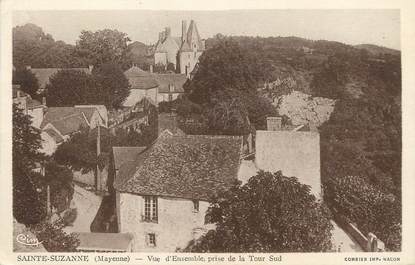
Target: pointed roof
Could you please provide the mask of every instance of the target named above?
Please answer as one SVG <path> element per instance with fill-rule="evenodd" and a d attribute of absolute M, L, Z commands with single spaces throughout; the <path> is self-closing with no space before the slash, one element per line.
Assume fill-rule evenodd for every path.
<path fill-rule="evenodd" d="M 195 35 L 198 42 L 200 41 L 200 35 L 199 35 L 197 27 L 195 22 L 193 21 L 195 20 L 191 20 L 187 34 L 187 41 L 190 43 L 194 35 Z"/>

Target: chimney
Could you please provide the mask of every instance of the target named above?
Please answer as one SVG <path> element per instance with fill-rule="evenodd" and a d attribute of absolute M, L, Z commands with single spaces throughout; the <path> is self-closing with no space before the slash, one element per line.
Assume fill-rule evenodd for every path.
<path fill-rule="evenodd" d="M 166 38 L 170 37 L 171 33 L 171 28 L 170 27 L 166 27 L 165 30 L 165 38 Z"/>
<path fill-rule="evenodd" d="M 281 130 L 282 124 L 282 118 L 280 117 L 267 117 L 267 130 L 270 131 L 277 131 Z"/>
<path fill-rule="evenodd" d="M 93 65 L 89 65 L 88 68 L 90 73 L 92 73 L 92 71 L 94 67 Z"/>
<path fill-rule="evenodd" d="M 26 70 L 31 70 L 31 66 L 29 65 L 27 65 L 26 68 Z"/>
<path fill-rule="evenodd" d="M 153 65 L 150 65 L 149 67 L 150 73 L 153 73 Z"/>
<path fill-rule="evenodd" d="M 187 23 L 184 19 L 182 22 L 182 42 L 185 42 L 187 33 Z"/>
<path fill-rule="evenodd" d="M 46 106 L 46 97 L 42 97 L 42 105 L 45 106 Z"/>
<path fill-rule="evenodd" d="M 16 97 L 19 98 L 20 98 L 21 95 L 20 90 L 17 90 L 16 93 Z"/>

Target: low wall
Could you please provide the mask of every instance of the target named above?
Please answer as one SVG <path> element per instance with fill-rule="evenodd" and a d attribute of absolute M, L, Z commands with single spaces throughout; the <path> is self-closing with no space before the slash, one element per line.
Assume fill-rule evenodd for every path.
<path fill-rule="evenodd" d="M 365 236 L 356 226 L 351 223 L 347 222 L 341 218 L 339 218 L 337 214 L 334 214 L 336 223 L 346 231 L 360 246 L 365 252 L 373 252 L 384 251 L 383 242 L 378 239 L 377 240 L 378 244 L 376 245 L 381 248 L 379 248 L 375 251 L 371 249 L 368 237 Z M 371 234 L 370 232 L 369 235 Z"/>

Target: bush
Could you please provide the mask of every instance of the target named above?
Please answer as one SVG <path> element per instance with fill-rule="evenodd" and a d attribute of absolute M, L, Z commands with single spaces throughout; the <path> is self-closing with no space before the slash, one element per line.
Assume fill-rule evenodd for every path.
<path fill-rule="evenodd" d="M 384 242 L 387 248 L 395 251 L 399 251 L 401 247 L 401 202 L 397 197 L 391 194 L 385 194 L 362 177 L 354 176 L 346 176 L 348 177 L 333 178 L 328 181 L 325 186 L 325 197 L 327 204 L 339 213 L 339 217 L 344 219 L 349 222 L 355 223 L 362 232 L 366 235 L 370 232 L 374 233 L 378 238 Z"/>
<path fill-rule="evenodd" d="M 76 235 L 72 233 L 68 234 L 62 230 L 64 224 L 60 219 L 59 221 L 52 223 L 43 222 L 31 227 L 36 236 L 43 245 L 48 252 L 75 252 L 77 247 L 79 246 L 79 240 Z"/>
<path fill-rule="evenodd" d="M 227 191 L 212 199 L 207 215 L 208 221 L 216 224 L 216 230 L 210 231 L 200 239 L 192 242 L 185 251 L 196 252 L 316 252 L 327 251 L 331 249 L 331 231 L 333 227 L 330 222 L 330 215 L 328 209 L 315 198 L 310 192 L 310 187 L 300 183 L 293 177 L 288 178 L 282 175 L 281 171 L 274 173 L 261 171 L 242 186 L 239 183 Z"/>

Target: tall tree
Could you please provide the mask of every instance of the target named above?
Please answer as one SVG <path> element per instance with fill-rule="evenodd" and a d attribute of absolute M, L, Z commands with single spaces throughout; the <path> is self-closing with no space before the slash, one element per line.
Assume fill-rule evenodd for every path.
<path fill-rule="evenodd" d="M 79 67 L 87 65 L 84 58 L 74 55 L 75 46 L 67 44 L 62 41 L 55 41 L 51 35 L 44 32 L 41 27 L 33 24 L 26 24 L 22 26 L 17 26 L 13 28 L 13 65 L 17 68 L 21 68 L 29 65 L 33 67 L 43 68 L 52 67 Z"/>
<path fill-rule="evenodd" d="M 123 102 L 128 96 L 130 92 L 130 85 L 128 80 L 125 76 L 122 70 L 119 65 L 112 63 L 105 63 L 93 71 L 93 75 L 96 80 L 100 85 L 100 89 L 98 97 L 102 98 L 108 109 L 117 108 L 121 107 Z"/>
<path fill-rule="evenodd" d="M 185 88 L 191 100 L 197 103 L 209 103 L 214 92 L 227 88 L 245 91 L 252 91 L 256 89 L 259 83 L 265 79 L 264 72 L 256 58 L 248 51 L 242 50 L 238 44 L 231 40 L 220 40 L 217 44 L 203 53 L 199 60 L 199 64 L 196 72 L 192 80 L 185 84 Z"/>
<path fill-rule="evenodd" d="M 39 222 L 45 217 L 46 211 L 44 198 L 42 198 L 42 186 L 38 184 L 41 176 L 33 171 L 38 163 L 42 162 L 44 158 L 42 154 L 38 152 L 41 144 L 40 132 L 35 128 L 31 126 L 31 120 L 29 116 L 24 114 L 22 110 L 13 104 L 13 149 L 12 154 L 13 160 L 13 215 L 19 223 L 32 224 Z"/>
<path fill-rule="evenodd" d="M 51 77 L 47 86 L 46 86 L 48 106 L 72 106 L 78 104 L 104 104 L 105 100 L 104 95 L 100 93 L 101 90 L 99 82 L 97 82 L 93 76 L 82 71 L 74 70 L 62 70 L 59 71 Z"/>
<path fill-rule="evenodd" d="M 126 33 L 121 32 L 117 30 L 103 29 L 105 30 L 99 30 L 94 32 L 90 31 L 82 31 L 76 44 L 76 54 L 87 59 L 89 63 L 95 66 L 99 66 L 105 63 L 111 62 L 116 63 L 124 67 L 128 62 L 126 55 L 128 51 L 128 43 L 130 40 Z"/>
<path fill-rule="evenodd" d="M 216 230 L 212 230 L 200 239 L 191 243 L 185 251 L 200 252 L 318 252 L 331 250 L 331 234 L 332 226 L 329 220 L 329 214 L 327 208 L 316 200 L 315 196 L 310 193 L 310 187 L 299 183 L 296 178 L 283 176 L 281 171 L 274 173 L 261 171 L 244 185 L 237 184 L 228 191 L 216 197 L 212 202 L 207 215 L 211 222 L 216 223 Z"/>

